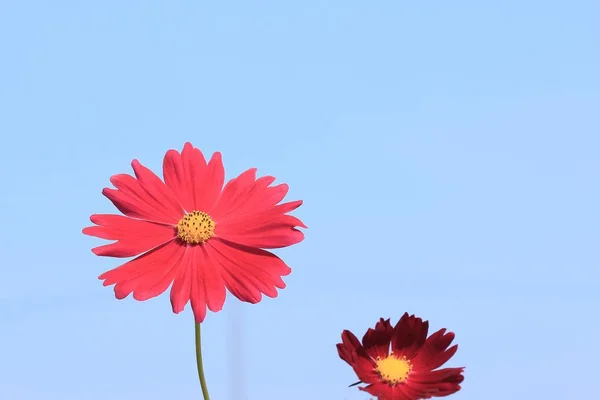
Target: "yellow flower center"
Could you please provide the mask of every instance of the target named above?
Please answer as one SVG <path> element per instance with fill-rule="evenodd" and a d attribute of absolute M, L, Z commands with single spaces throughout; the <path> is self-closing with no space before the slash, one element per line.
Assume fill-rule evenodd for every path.
<path fill-rule="evenodd" d="M 215 224 L 208 214 L 200 211 L 194 211 L 186 215 L 177 223 L 177 237 L 186 243 L 191 244 L 195 244 L 204 243 L 214 235 Z"/>
<path fill-rule="evenodd" d="M 394 385 L 405 381 L 412 370 L 412 365 L 410 361 L 405 358 L 407 357 L 397 358 L 392 352 L 389 356 L 383 359 L 378 358 L 376 361 L 376 371 L 383 380 L 388 383 Z"/>

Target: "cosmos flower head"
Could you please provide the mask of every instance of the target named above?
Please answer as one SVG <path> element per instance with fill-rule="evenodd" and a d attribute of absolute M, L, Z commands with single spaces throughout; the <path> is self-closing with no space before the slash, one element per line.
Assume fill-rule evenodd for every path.
<path fill-rule="evenodd" d="M 305 236 L 297 227 L 307 228 L 301 220 L 288 214 L 302 204 L 301 200 L 281 203 L 289 189 L 287 184 L 271 185 L 276 178 L 270 176 L 256 177 L 256 168 L 250 168 L 224 185 L 225 174 L 220 152 L 214 153 L 208 163 L 200 150 L 186 142 L 182 151 L 168 150 L 163 161 L 163 180 L 135 159 L 132 163 L 135 177 L 127 174 L 113 175 L 110 180 L 116 189 L 104 188 L 103 193 L 123 215 L 109 214 L 93 214 L 90 219 L 96 225 L 82 229 L 85 234 L 116 242 L 91 249 L 96 255 L 122 258 L 137 257 L 99 276 L 105 286 L 114 285 L 115 298 L 122 299 L 133 293 L 134 299 L 142 301 L 158 296 L 171 287 L 170 296 L 173 312 L 179 314 L 190 301 L 196 322 L 203 322 L 207 308 L 214 312 L 222 310 L 227 290 L 243 302 L 258 303 L 264 295 L 276 298 L 278 289 L 286 288 L 282 278 L 292 272 L 283 260 L 265 249 L 281 248 L 301 242 Z"/>
<path fill-rule="evenodd" d="M 394 327 L 389 320 L 381 318 L 374 329 L 369 328 L 360 342 L 354 334 L 345 329 L 342 334 L 342 343 L 337 344 L 339 356 L 353 368 L 360 382 L 367 385 L 358 389 L 365 391 L 381 400 L 416 400 L 447 396 L 460 390 L 464 368 L 448 368 L 438 369 L 456 353 L 458 346 L 449 347 L 455 337 L 454 333 L 441 329 L 428 337 L 429 322 L 405 313 Z"/>

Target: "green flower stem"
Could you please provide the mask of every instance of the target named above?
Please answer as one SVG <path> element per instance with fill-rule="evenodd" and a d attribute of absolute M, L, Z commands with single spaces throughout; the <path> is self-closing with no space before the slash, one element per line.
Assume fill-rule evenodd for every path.
<path fill-rule="evenodd" d="M 195 323 L 195 339 L 196 357 L 198 374 L 203 395 L 204 400 L 210 400 L 205 377 L 204 374 L 203 364 L 202 360 L 200 323 Z"/>

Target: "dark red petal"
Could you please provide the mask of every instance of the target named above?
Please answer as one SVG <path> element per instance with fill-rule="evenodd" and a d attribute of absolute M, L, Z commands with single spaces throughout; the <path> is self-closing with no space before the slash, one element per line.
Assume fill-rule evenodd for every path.
<path fill-rule="evenodd" d="M 418 399 L 429 399 L 437 393 L 437 390 L 435 386 L 430 384 L 425 384 L 417 382 L 412 381 L 409 376 L 409 379 L 403 383 L 403 388 L 406 393 Z"/>
<path fill-rule="evenodd" d="M 415 356 L 420 347 L 425 343 L 427 337 L 428 325 L 428 321 L 424 321 L 420 318 L 405 313 L 396 325 L 394 329 L 394 333 L 392 337 L 392 351 L 397 354 L 401 354 L 410 359 Z"/>
<path fill-rule="evenodd" d="M 337 345 L 336 343 L 336 349 L 337 347 L 339 357 L 346 362 L 351 365 L 353 364 L 356 357 L 356 353 L 349 349 L 342 343 L 338 343 Z"/>
<path fill-rule="evenodd" d="M 170 201 L 165 199 L 173 199 L 174 195 L 169 188 L 164 185 L 150 170 L 146 169 L 136 160 L 131 163 L 136 173 L 144 178 L 139 180 L 130 175 L 124 174 L 113 175 L 110 180 L 116 189 L 105 188 L 102 193 L 112 201 L 115 206 L 124 214 L 130 217 L 159 223 L 170 224 L 176 224 L 182 215 L 181 209 L 179 209 Z"/>
<path fill-rule="evenodd" d="M 379 382 L 380 378 L 378 374 L 375 369 L 373 360 L 369 358 L 358 357 L 355 362 L 352 366 L 357 376 L 363 383 L 368 384 Z"/>
<path fill-rule="evenodd" d="M 371 357 L 370 357 L 354 334 L 347 330 L 344 330 L 342 334 L 342 343 L 338 344 L 338 353 L 343 360 L 349 363 L 354 370 L 360 380 L 365 383 L 379 382 L 379 377 L 375 371 L 375 363 Z"/>
<path fill-rule="evenodd" d="M 92 223 L 99 225 L 82 229 L 84 234 L 110 240 L 115 240 L 118 242 L 97 247 L 91 250 L 98 256 L 122 257 L 132 257 L 140 254 L 173 239 L 176 234 L 174 226 L 160 224 L 134 219 L 120 215 L 104 214 L 95 214 L 90 217 Z"/>
<path fill-rule="evenodd" d="M 442 397 L 450 395 L 455 393 L 459 391 L 461 388 L 460 384 L 455 383 L 443 382 L 445 383 L 440 383 L 436 385 L 437 389 L 437 393 L 434 395 L 437 397 Z"/>
<path fill-rule="evenodd" d="M 457 346 L 446 350 L 450 345 L 454 339 L 455 336 L 453 332 L 446 332 L 446 329 L 441 329 L 429 337 L 413 359 L 412 362 L 416 370 L 423 370 L 428 371 L 438 368 L 450 359 L 455 353 L 457 349 Z"/>
<path fill-rule="evenodd" d="M 382 318 L 376 325 L 374 329 L 369 328 L 363 337 L 362 344 L 369 355 L 374 359 L 387 357 L 389 355 L 391 338 L 394 331 L 388 319 L 387 321 Z"/>
<path fill-rule="evenodd" d="M 426 399 L 431 398 L 431 396 L 427 389 L 425 390 L 421 390 L 417 387 L 411 384 L 410 380 L 404 382 L 398 386 L 400 391 L 403 392 L 406 397 L 417 400 Z"/>
<path fill-rule="evenodd" d="M 380 318 L 380 319 L 376 324 L 375 329 L 378 330 L 384 329 L 384 330 L 388 331 L 393 332 L 393 327 L 390 322 L 390 321 L 389 317 L 388 319 Z"/>
<path fill-rule="evenodd" d="M 422 394 L 420 398 L 442 397 L 447 396 L 456 392 L 461 389 L 460 384 L 451 382 L 422 383 L 410 381 L 405 382 L 405 387 L 410 387 L 410 389 Z"/>
<path fill-rule="evenodd" d="M 395 387 L 394 395 L 399 397 L 393 397 L 395 398 L 399 398 L 411 400 L 420 400 L 429 398 L 429 396 L 423 394 L 411 388 L 404 384 L 400 384 Z"/>
<path fill-rule="evenodd" d="M 243 301 L 251 303 L 258 303 L 264 294 L 269 297 L 277 297 L 277 288 L 282 289 L 286 286 L 281 277 L 289 274 L 291 270 L 279 257 L 264 250 L 246 247 L 227 242 L 217 238 L 212 238 L 206 244 L 211 259 L 220 270 L 225 286 L 234 296 Z"/>
<path fill-rule="evenodd" d="M 395 387 L 383 382 L 377 382 L 364 387 L 359 387 L 360 390 L 368 393 L 376 397 L 381 400 L 417 400 L 408 397 L 395 386 Z"/>
<path fill-rule="evenodd" d="M 406 386 L 414 390 L 427 395 L 428 396 L 423 398 L 447 396 L 461 390 L 460 384 L 465 377 L 462 375 L 464 368 L 450 368 L 450 369 L 428 372 L 412 373 L 408 381 L 406 382 Z"/>
<path fill-rule="evenodd" d="M 461 383 L 464 378 L 462 374 L 465 368 L 447 368 L 434 371 L 427 371 L 412 372 L 410 375 L 410 381 L 420 383 L 428 384 L 444 382 L 455 383 Z"/>
<path fill-rule="evenodd" d="M 429 399 L 437 394 L 437 389 L 433 386 L 429 384 L 423 384 L 410 381 L 410 379 L 402 383 L 402 390 L 405 394 L 411 398 L 416 399 Z"/>
<path fill-rule="evenodd" d="M 458 349 L 458 345 L 454 345 L 447 350 L 443 352 L 438 353 L 438 354 L 428 359 L 428 361 L 422 365 L 422 368 L 431 370 L 439 368 L 452 358 Z"/>
<path fill-rule="evenodd" d="M 173 280 L 178 270 L 177 267 L 181 258 L 182 246 L 175 241 L 174 240 L 155 248 L 113 270 L 108 271 L 99 276 L 99 279 L 104 280 L 103 285 L 106 286 L 116 284 L 114 288 L 115 295 L 119 300 L 127 297 L 130 293 L 139 291 L 143 298 L 146 299 L 157 296 L 167 289 L 162 287 L 162 282 L 169 279 Z"/>
<path fill-rule="evenodd" d="M 341 345 L 350 351 L 354 352 L 363 357 L 367 358 L 369 357 L 358 338 L 351 332 L 345 329 L 342 333 L 342 341 Z"/>

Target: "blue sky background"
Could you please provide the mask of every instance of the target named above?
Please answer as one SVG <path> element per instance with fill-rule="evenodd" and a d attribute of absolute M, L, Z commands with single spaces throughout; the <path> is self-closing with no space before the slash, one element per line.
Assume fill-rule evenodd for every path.
<path fill-rule="evenodd" d="M 599 309 L 600 167 L 600 3 L 596 1 L 302 1 L 104 1 L 2 1 L 0 5 L 0 179 L 2 183 L 0 202 L 0 400 L 200 399 L 195 367 L 191 310 L 173 316 L 167 295 L 145 302 L 114 300 L 112 288 L 104 288 L 96 276 L 118 265 L 120 260 L 95 257 L 89 249 L 103 242 L 80 234 L 90 214 L 116 211 L 100 193 L 112 174 L 129 172 L 133 157 L 159 172 L 165 151 L 190 141 L 208 153 L 222 151 L 228 179 L 253 166 L 291 185 L 289 198 L 306 201 L 296 213 L 309 227 L 305 242 L 278 252 L 294 270 L 279 298 L 251 306 L 228 300 L 222 313 L 209 314 L 203 328 L 207 378 L 213 399 L 305 400 L 310 399 L 366 400 L 368 396 L 346 386 L 356 380 L 350 368 L 338 358 L 335 346 L 344 328 L 361 334 L 381 316 L 397 319 L 407 310 L 429 320 L 433 330 L 445 327 L 456 332 L 459 351 L 449 366 L 467 366 L 464 388 L 453 400 L 574 399 L 597 393 Z"/>

